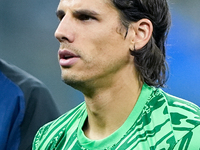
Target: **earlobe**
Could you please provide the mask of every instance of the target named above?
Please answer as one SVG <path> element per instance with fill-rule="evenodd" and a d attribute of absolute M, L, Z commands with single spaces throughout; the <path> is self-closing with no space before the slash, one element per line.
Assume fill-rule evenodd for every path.
<path fill-rule="evenodd" d="M 152 35 L 153 30 L 153 26 L 150 20 L 146 19 L 142 19 L 137 22 L 133 23 L 134 30 L 135 32 L 134 41 L 134 45 L 133 45 L 135 49 L 135 50 L 140 49 L 146 45 L 150 39 Z"/>

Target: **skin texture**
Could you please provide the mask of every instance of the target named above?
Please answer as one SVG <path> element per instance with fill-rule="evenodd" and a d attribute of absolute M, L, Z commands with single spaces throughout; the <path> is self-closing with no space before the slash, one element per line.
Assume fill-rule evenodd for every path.
<path fill-rule="evenodd" d="M 151 22 L 146 19 L 141 20 L 136 23 L 132 23 L 129 28 L 126 38 L 124 38 L 125 32 L 125 28 L 121 25 L 118 11 L 106 0 L 61 0 L 58 7 L 57 15 L 60 20 L 60 23 L 55 33 L 55 37 L 59 40 L 60 44 L 59 51 L 68 51 L 78 56 L 75 62 L 67 66 L 61 66 L 62 79 L 69 85 L 81 91 L 84 95 L 88 114 L 88 118 L 85 123 L 83 130 L 88 138 L 93 139 L 101 139 L 106 137 L 119 128 L 124 122 L 132 110 L 137 100 L 140 93 L 142 84 L 140 80 L 134 65 L 134 58 L 130 54 L 130 49 L 136 48 L 138 49 L 144 46 L 148 41 L 151 36 L 152 28 Z M 60 61 L 60 55 L 58 57 Z"/>

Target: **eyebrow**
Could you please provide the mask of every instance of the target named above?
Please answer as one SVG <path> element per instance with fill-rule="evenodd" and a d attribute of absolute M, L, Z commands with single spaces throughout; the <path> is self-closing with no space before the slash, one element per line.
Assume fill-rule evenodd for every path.
<path fill-rule="evenodd" d="M 76 15 L 74 16 L 78 15 L 85 14 L 83 15 L 94 16 L 98 16 L 99 15 L 96 11 L 84 9 L 80 9 L 82 10 L 77 10 L 73 11 L 73 15 Z"/>
<path fill-rule="evenodd" d="M 73 13 L 74 16 L 81 15 L 82 14 L 92 16 L 98 16 L 99 15 L 96 11 L 90 10 L 82 9 L 80 10 L 74 10 Z M 66 13 L 62 10 L 57 10 L 56 13 L 57 17 L 60 18 L 64 16 L 65 14 Z"/>

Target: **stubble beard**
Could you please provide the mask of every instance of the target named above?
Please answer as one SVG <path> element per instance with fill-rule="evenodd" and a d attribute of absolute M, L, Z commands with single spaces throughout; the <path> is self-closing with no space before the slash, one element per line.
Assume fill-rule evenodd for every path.
<path fill-rule="evenodd" d="M 86 84 L 86 81 L 76 79 L 76 77 L 74 76 L 71 77 L 62 77 L 62 81 L 66 84 L 79 91 L 83 93 L 85 93 L 85 91 L 90 91 L 85 89 L 89 89 L 88 88 Z"/>

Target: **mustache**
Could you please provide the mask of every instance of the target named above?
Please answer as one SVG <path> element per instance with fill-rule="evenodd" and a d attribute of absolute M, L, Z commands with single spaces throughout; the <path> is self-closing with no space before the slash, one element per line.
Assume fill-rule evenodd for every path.
<path fill-rule="evenodd" d="M 82 52 L 80 49 L 76 48 L 75 47 L 65 43 L 60 43 L 59 49 L 64 49 L 62 50 L 66 49 L 71 51 L 75 53 L 80 56 L 81 56 Z"/>

